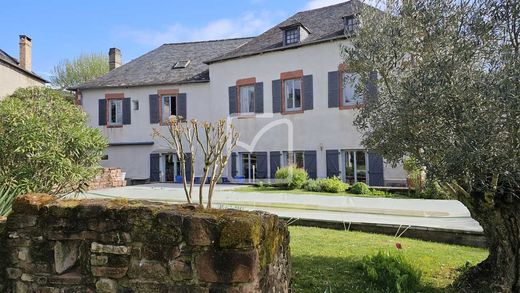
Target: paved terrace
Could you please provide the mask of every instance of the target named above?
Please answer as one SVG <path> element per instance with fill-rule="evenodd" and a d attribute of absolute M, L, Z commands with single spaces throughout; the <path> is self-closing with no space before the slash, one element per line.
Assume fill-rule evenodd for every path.
<path fill-rule="evenodd" d="M 402 226 L 401 231 L 407 227 L 424 227 L 428 229 L 467 232 L 482 232 L 480 225 L 472 219 L 468 210 L 460 202 L 453 200 L 399 199 L 385 198 L 374 198 L 343 196 L 332 196 L 301 194 L 241 192 L 233 191 L 241 186 L 234 185 L 218 185 L 214 195 L 213 206 L 223 208 L 233 208 L 247 210 L 261 210 L 277 214 L 281 217 L 288 218 L 298 224 L 298 220 L 304 220 L 343 223 L 347 229 L 350 224 L 361 223 Z M 178 203 L 185 203 L 185 196 L 181 184 L 148 184 L 90 191 L 81 196 L 92 198 L 98 197 L 107 198 L 123 198 Z M 198 189 L 193 190 L 193 197 L 198 199 Z"/>

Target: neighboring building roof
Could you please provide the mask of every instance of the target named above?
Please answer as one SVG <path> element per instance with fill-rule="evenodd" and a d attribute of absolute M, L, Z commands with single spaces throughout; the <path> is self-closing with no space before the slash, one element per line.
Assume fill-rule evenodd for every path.
<path fill-rule="evenodd" d="M 1 49 L 0 50 L 0 63 L 2 63 L 10 67 L 23 74 L 28 75 L 33 78 L 43 82 L 44 83 L 48 83 L 48 81 L 34 73 L 35 72 L 28 71 L 21 67 L 18 60 L 7 53 Z"/>
<path fill-rule="evenodd" d="M 209 66 L 203 62 L 233 50 L 251 40 L 251 38 L 237 38 L 232 39 L 165 44 L 111 71 L 105 75 L 96 79 L 70 89 L 106 88 L 113 87 L 126 87 L 150 85 L 194 83 L 205 82 L 209 81 Z M 189 64 L 184 68 L 172 68 L 178 61 L 189 61 Z"/>
<path fill-rule="evenodd" d="M 297 13 L 291 17 L 265 32 L 239 48 L 213 59 L 208 59 L 207 64 L 211 63 L 274 51 L 292 48 L 297 48 L 303 46 L 345 37 L 344 32 L 344 17 L 358 13 L 361 5 L 366 5 L 357 0 L 351 0 L 351 1 L 312 10 L 305 11 Z M 310 33 L 301 43 L 283 46 L 283 29 L 295 25 L 301 25 Z"/>

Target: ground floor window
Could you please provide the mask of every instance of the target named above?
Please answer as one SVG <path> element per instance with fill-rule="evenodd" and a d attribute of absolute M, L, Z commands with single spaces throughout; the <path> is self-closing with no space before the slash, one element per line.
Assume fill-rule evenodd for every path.
<path fill-rule="evenodd" d="M 176 154 L 166 153 L 168 154 L 162 154 L 160 162 L 161 162 L 160 171 L 161 169 L 161 182 L 180 182 L 178 176 L 181 176 L 181 170 L 180 163 L 178 159 Z"/>
<path fill-rule="evenodd" d="M 353 184 L 357 182 L 363 182 L 367 183 L 368 179 L 368 157 L 366 151 L 360 150 L 346 150 L 342 152 L 342 159 L 344 167 L 344 181 L 350 184 Z"/>
<path fill-rule="evenodd" d="M 297 167 L 298 168 L 305 168 L 304 163 L 304 152 L 302 151 L 292 151 L 290 152 L 284 152 L 283 154 L 283 158 L 282 165 L 285 166 L 293 165 Z"/>
<path fill-rule="evenodd" d="M 257 162 L 256 154 L 254 153 L 240 153 L 239 155 L 238 166 L 238 173 L 237 175 L 242 177 L 250 181 L 255 179 L 258 177 Z"/>

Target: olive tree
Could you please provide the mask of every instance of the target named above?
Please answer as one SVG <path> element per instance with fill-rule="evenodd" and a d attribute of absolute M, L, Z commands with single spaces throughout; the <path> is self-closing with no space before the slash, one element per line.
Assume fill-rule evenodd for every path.
<path fill-rule="evenodd" d="M 346 67 L 360 75 L 359 92 L 369 92 L 373 84 L 377 84 L 377 95 L 368 95 L 364 106 L 360 108 L 355 123 L 363 134 L 363 143 L 393 163 L 402 162 L 403 157 L 413 157 L 426 171 L 428 179 L 438 181 L 450 195 L 462 202 L 481 225 L 487 240 L 490 254 L 486 260 L 470 270 L 459 281 L 460 287 L 470 291 L 515 292 L 520 291 L 520 127 L 520 2 L 508 0 L 408 0 L 404 1 L 388 1 L 383 5 L 385 12 L 368 7 L 360 9 L 360 26 L 351 40 L 352 44 L 342 49 Z"/>
<path fill-rule="evenodd" d="M 83 190 L 93 178 L 97 175 L 100 168 L 98 164 L 107 145 L 106 141 L 99 130 L 90 127 L 86 124 L 87 116 L 82 110 L 63 99 L 60 94 L 51 89 L 43 87 L 34 87 L 18 90 L 0 102 L 0 149 L 2 153 L 0 157 L 0 186 L 22 187 L 26 191 L 60 195 Z"/>

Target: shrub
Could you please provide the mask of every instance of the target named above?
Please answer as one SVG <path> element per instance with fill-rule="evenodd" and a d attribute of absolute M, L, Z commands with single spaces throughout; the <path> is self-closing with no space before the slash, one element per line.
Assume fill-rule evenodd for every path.
<path fill-rule="evenodd" d="M 314 180 L 316 179 L 309 179 L 306 183 L 304 187 L 305 190 L 313 192 L 322 192 L 321 181 L 320 179 Z"/>
<path fill-rule="evenodd" d="M 65 100 L 60 94 L 51 89 L 43 87 L 33 87 L 24 89 L 19 89 L 0 102 L 0 148 L 2 152 L 0 159 L 0 185 L 14 187 L 24 186 L 28 192 L 50 193 L 56 196 L 70 192 L 83 190 L 86 186 L 98 173 L 100 169 L 99 162 L 107 145 L 106 140 L 99 129 L 89 127 L 87 114 L 81 109 Z"/>
<path fill-rule="evenodd" d="M 420 286 L 421 272 L 419 271 L 410 264 L 399 254 L 392 254 L 380 251 L 378 254 L 371 256 L 365 256 L 362 261 L 362 268 L 369 280 L 386 292 L 395 292 L 399 293 L 412 292 L 416 292 L 420 291 Z"/>
<path fill-rule="evenodd" d="M 293 166 L 289 166 L 278 169 L 275 174 L 275 178 L 278 180 L 283 180 L 282 185 L 290 189 L 297 189 L 302 188 L 308 179 L 308 173 L 304 169 Z"/>
<path fill-rule="evenodd" d="M 370 187 L 369 189 L 368 185 L 362 182 L 357 182 L 350 188 L 350 192 L 356 194 L 371 194 Z"/>
<path fill-rule="evenodd" d="M 345 183 L 338 177 L 334 176 L 334 177 L 322 179 L 319 181 L 321 188 L 322 191 L 327 192 L 334 193 L 338 193 L 343 192 L 348 189 L 349 185 Z"/>

